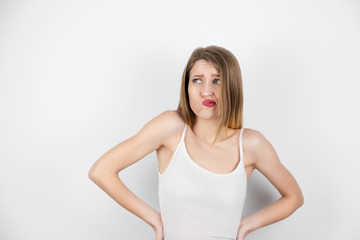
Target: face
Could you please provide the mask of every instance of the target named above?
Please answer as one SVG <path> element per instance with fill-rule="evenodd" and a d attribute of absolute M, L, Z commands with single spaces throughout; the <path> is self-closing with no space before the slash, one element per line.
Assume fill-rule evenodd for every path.
<path fill-rule="evenodd" d="M 196 114 L 197 118 L 208 119 L 217 119 L 220 115 L 219 99 L 220 95 L 220 75 L 218 71 L 212 63 L 205 60 L 198 60 L 194 65 L 190 71 L 189 78 L 188 90 L 190 106 L 193 112 Z"/>

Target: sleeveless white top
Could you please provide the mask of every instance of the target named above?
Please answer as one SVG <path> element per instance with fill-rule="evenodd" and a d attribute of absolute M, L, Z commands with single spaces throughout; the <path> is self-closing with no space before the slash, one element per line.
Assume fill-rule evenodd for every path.
<path fill-rule="evenodd" d="M 160 209 L 164 230 L 164 240 L 236 240 L 246 194 L 247 184 L 247 179 L 244 165 L 242 140 L 243 128 L 241 129 L 239 142 L 240 148 L 240 161 L 237 165 L 236 169 L 229 173 L 223 174 L 212 172 L 202 167 L 192 160 L 187 151 L 184 140 L 187 125 L 185 125 L 180 141 L 166 169 L 162 174 L 158 169 L 159 180 L 159 186 L 158 190 Z"/>

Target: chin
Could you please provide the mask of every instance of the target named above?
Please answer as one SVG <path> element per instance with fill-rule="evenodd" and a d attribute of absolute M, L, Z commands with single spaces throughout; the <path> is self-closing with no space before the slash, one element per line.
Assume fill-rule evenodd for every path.
<path fill-rule="evenodd" d="M 211 119 L 216 119 L 220 117 L 220 113 L 219 113 L 216 111 L 210 111 L 212 110 L 207 108 L 205 109 L 201 107 L 197 109 L 195 110 L 197 111 L 193 111 L 197 118 L 210 120 Z"/>
<path fill-rule="evenodd" d="M 196 114 L 197 118 L 202 119 L 210 120 L 214 119 L 218 119 L 220 116 L 213 114 Z"/>

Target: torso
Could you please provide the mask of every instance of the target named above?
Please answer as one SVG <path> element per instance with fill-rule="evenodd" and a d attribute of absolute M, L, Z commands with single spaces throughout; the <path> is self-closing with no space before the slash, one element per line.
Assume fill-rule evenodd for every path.
<path fill-rule="evenodd" d="M 212 172 L 224 174 L 233 171 L 236 167 L 240 159 L 239 147 L 233 147 L 235 146 L 239 146 L 239 139 L 240 129 L 229 129 L 228 134 L 228 138 L 215 144 L 213 148 L 206 147 L 198 140 L 195 134 L 190 127 L 188 127 L 185 136 L 184 140 L 187 152 L 193 161 L 202 167 Z M 164 144 L 156 151 L 158 160 L 158 164 L 160 173 L 164 172 L 169 164 L 179 142 L 180 141 L 182 132 L 185 126 L 185 122 L 178 116 L 179 127 L 172 136 L 164 140 Z M 245 128 L 243 135 L 243 149 L 245 170 L 247 175 L 247 179 L 249 178 L 254 169 L 251 155 L 246 150 L 246 132 L 252 130 Z"/>

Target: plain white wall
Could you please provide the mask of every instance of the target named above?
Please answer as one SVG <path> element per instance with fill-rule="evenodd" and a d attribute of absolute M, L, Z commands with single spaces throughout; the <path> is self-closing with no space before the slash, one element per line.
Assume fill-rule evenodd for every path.
<path fill-rule="evenodd" d="M 173 3 L 169 1 L 35 1 L 0 1 L 0 240 L 79 239 L 154 239 L 153 231 L 146 223 L 120 206 L 88 179 L 88 169 L 99 157 L 113 146 L 137 133 L 147 122 L 165 110 L 175 110 L 178 104 L 182 71 L 191 52 L 198 46 L 219 45 L 231 50 L 238 58 L 243 74 L 245 127 L 261 131 L 274 146 L 282 162 L 293 174 L 302 188 L 306 203 L 291 217 L 250 234 L 247 239 L 300 240 L 336 239 L 360 240 L 358 227 L 359 201 L 359 128 L 360 6 L 359 1 L 342 0 L 332 1 L 184 1 Z M 120 173 L 120 177 L 135 194 L 159 211 L 157 191 L 157 161 L 155 152 Z M 250 179 L 245 214 L 249 214 L 276 199 L 280 194 L 256 171 Z"/>

